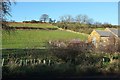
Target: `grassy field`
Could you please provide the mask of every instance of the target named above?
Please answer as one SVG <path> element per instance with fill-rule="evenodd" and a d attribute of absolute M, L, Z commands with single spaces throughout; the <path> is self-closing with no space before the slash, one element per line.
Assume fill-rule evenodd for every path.
<path fill-rule="evenodd" d="M 18 22 L 20 23 L 10 23 L 8 24 L 12 27 L 32 27 L 45 28 L 59 28 L 56 26 L 54 26 L 48 23 L 22 23 Z"/>
<path fill-rule="evenodd" d="M 105 30 L 105 28 L 96 28 L 96 30 Z"/>
<path fill-rule="evenodd" d="M 48 42 L 50 40 L 64 40 L 77 39 L 75 38 L 79 39 L 78 38 L 82 40 L 86 40 L 87 39 L 87 35 L 73 33 L 65 31 L 55 30 L 50 31 L 48 30 L 16 30 L 16 31 L 9 33 L 11 34 L 6 33 L 6 31 L 3 31 L 2 34 L 2 48 L 37 48 L 45 46 L 46 42 Z"/>

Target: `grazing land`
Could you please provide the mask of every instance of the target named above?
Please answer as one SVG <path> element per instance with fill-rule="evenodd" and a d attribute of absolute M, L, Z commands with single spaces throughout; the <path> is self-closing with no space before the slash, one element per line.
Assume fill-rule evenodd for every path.
<path fill-rule="evenodd" d="M 5 48 L 35 48 L 44 47 L 46 43 L 50 40 L 65 40 L 76 39 L 85 40 L 87 39 L 87 35 L 82 34 L 78 34 L 70 32 L 57 30 L 16 30 L 12 32 L 9 34 L 5 32 L 7 31 L 3 31 L 2 43 L 2 47 Z"/>
<path fill-rule="evenodd" d="M 20 23 L 17 22 L 15 23 L 10 23 L 8 24 L 12 27 L 30 27 L 43 28 L 59 28 L 56 26 L 54 26 L 48 23 L 22 23 L 18 22 Z"/>
<path fill-rule="evenodd" d="M 96 30 L 104 30 L 106 28 L 96 28 Z"/>

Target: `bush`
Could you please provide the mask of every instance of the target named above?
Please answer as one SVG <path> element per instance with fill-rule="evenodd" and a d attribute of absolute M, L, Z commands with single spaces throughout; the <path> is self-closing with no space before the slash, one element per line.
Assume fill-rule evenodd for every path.
<path fill-rule="evenodd" d="M 99 58 L 97 56 L 97 58 L 93 56 L 91 58 L 90 51 L 94 50 L 90 47 L 93 45 L 86 43 L 86 42 L 75 39 L 73 40 L 64 42 L 62 41 L 54 41 L 50 42 L 49 47 L 50 45 L 49 49 L 49 53 L 50 52 L 54 55 L 63 60 L 66 62 L 71 62 L 73 64 L 80 64 L 78 63 L 82 61 L 86 61 L 90 60 L 92 64 L 92 60 L 93 62 L 96 61 L 96 63 Z M 88 63 L 90 63 L 89 61 Z"/>

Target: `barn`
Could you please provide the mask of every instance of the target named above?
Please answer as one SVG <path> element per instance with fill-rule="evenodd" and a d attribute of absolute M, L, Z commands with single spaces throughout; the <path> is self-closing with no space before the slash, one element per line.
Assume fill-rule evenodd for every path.
<path fill-rule="evenodd" d="M 89 34 L 88 41 L 89 43 L 93 43 L 97 49 L 98 48 L 101 47 L 99 45 L 105 46 L 110 45 L 110 44 L 118 47 L 118 44 L 120 40 L 119 36 L 120 38 L 119 30 L 120 32 L 120 30 L 113 28 L 107 28 L 104 30 L 93 30 L 90 35 Z"/>

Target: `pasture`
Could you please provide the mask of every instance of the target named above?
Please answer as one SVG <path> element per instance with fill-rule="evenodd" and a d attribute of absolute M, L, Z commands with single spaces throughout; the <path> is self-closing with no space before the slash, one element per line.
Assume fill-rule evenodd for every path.
<path fill-rule="evenodd" d="M 57 30 L 14 30 L 16 31 L 12 31 L 9 35 L 6 31 L 2 31 L 2 48 L 22 48 L 20 49 L 29 48 L 39 48 L 44 47 L 49 40 L 67 40 L 76 39 L 85 40 L 87 39 L 87 35 L 82 34 L 78 34 L 70 32 Z"/>
<path fill-rule="evenodd" d="M 8 24 L 12 27 L 31 27 L 44 28 L 59 28 L 56 26 L 51 25 L 53 24 L 45 23 L 22 23 L 18 22 L 20 23 L 10 23 Z"/>

